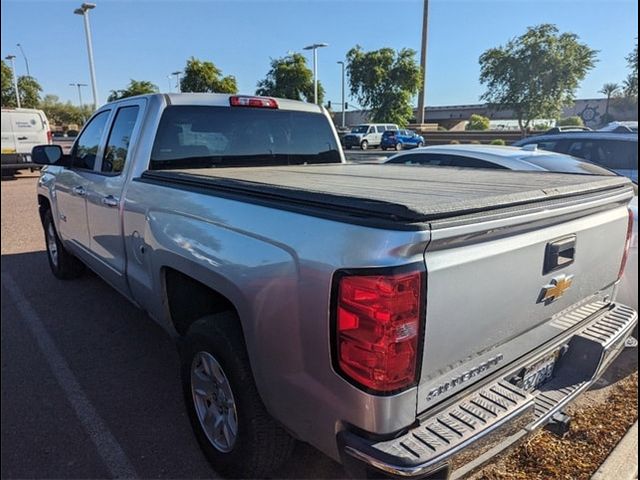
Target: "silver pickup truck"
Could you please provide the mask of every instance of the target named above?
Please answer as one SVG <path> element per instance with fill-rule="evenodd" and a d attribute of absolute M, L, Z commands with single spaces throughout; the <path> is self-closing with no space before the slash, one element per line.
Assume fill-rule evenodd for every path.
<path fill-rule="evenodd" d="M 60 279 L 76 278 L 88 266 L 178 338 L 186 404 L 195 434 L 217 472 L 236 477 L 264 476 L 286 461 L 296 439 L 310 444 L 343 464 L 351 474 L 405 477 L 461 477 L 540 426 L 557 419 L 564 406 L 591 385 L 621 350 L 638 319 L 635 311 L 614 301 L 628 250 L 631 220 L 627 206 L 633 193 L 629 180 L 620 177 L 383 165 L 346 164 L 328 113 L 315 105 L 271 98 L 206 94 L 159 94 L 122 100 L 102 106 L 87 123 L 67 156 L 54 144 L 34 148 L 33 160 L 43 165 L 37 193 L 51 270 Z"/>

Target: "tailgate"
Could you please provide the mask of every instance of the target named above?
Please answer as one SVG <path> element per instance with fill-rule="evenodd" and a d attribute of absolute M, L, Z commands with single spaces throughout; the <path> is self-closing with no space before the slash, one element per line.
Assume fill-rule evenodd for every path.
<path fill-rule="evenodd" d="M 495 221 L 434 229 L 432 242 L 426 250 L 427 288 L 425 333 L 421 375 L 418 391 L 418 413 L 470 385 L 480 378 L 513 361 L 563 332 L 565 327 L 550 321 L 559 312 L 565 312 L 597 294 L 602 298 L 611 293 L 621 265 L 628 222 L 628 212 L 625 202 L 602 204 L 607 201 L 601 198 L 599 208 L 593 210 L 595 203 L 586 201 L 573 207 L 573 211 L 545 211 L 529 218 L 520 217 L 517 228 Z"/>

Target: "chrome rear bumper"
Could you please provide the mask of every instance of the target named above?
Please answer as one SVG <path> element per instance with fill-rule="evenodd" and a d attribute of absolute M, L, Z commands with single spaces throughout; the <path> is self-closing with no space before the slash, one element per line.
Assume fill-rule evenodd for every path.
<path fill-rule="evenodd" d="M 346 465 L 358 464 L 393 477 L 424 477 L 435 475 L 439 478 L 459 478 L 475 470 L 498 453 L 512 445 L 547 422 L 578 395 L 591 386 L 623 349 L 625 341 L 637 322 L 637 313 L 629 307 L 616 305 L 600 310 L 576 330 L 572 327 L 582 323 L 594 309 L 592 305 L 584 307 L 585 317 L 575 313 L 563 319 L 570 333 L 554 342 L 518 365 L 508 367 L 496 377 L 458 396 L 426 417 L 421 417 L 418 425 L 399 437 L 383 441 L 375 441 L 347 430 L 339 433 L 338 438 Z M 556 364 L 553 378 L 536 390 L 529 393 L 508 382 L 521 368 L 531 365 L 561 345 L 568 345 L 567 353 Z"/>

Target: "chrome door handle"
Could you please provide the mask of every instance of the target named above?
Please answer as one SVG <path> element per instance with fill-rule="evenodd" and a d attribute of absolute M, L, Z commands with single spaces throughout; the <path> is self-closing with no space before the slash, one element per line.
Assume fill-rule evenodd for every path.
<path fill-rule="evenodd" d="M 84 186 L 76 186 L 72 188 L 72 193 L 78 196 L 86 196 L 86 190 Z"/>
<path fill-rule="evenodd" d="M 28 137 L 17 137 L 17 140 L 27 140 Z"/>
<path fill-rule="evenodd" d="M 107 195 L 109 196 L 103 197 L 101 201 L 103 205 L 110 207 L 117 207 L 119 203 L 119 199 L 111 195 Z"/>

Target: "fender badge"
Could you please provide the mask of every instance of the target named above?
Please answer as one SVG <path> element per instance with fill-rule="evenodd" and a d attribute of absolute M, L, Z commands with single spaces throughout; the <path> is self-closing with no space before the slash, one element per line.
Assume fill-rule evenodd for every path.
<path fill-rule="evenodd" d="M 550 284 L 544 286 L 542 292 L 540 302 L 550 303 L 561 297 L 572 285 L 574 275 L 564 275 L 564 274 L 553 278 Z"/>

